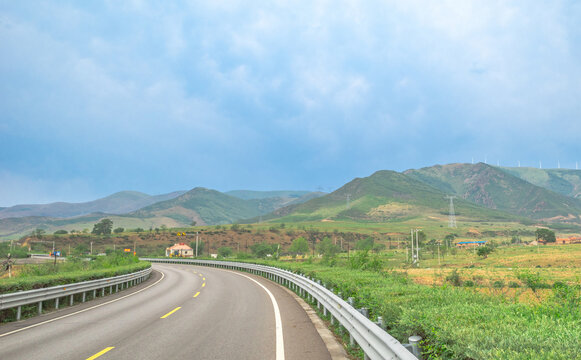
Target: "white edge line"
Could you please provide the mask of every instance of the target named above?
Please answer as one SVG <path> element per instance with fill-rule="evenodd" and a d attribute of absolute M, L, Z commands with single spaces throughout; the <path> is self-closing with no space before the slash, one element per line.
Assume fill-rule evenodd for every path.
<path fill-rule="evenodd" d="M 0 334 L 0 338 L 6 336 L 16 333 L 48 323 L 65 318 L 87 311 L 109 304 L 123 299 L 141 292 L 159 283 L 166 276 L 163 272 L 159 270 L 155 270 L 161 272 L 162 276 L 159 280 L 152 284 L 142 289 L 132 293 L 116 299 L 97 305 L 69 314 L 32 325 L 22 328 L 18 329 L 2 334 Z"/>
<path fill-rule="evenodd" d="M 283 331 L 281 317 L 279 309 L 278 304 L 274 296 L 266 287 L 256 280 L 246 275 L 240 273 L 234 272 L 230 272 L 232 273 L 250 279 L 264 289 L 264 290 L 269 296 L 273 305 L 275 316 L 276 338 L 276 360 L 285 360 L 284 350 Z"/>

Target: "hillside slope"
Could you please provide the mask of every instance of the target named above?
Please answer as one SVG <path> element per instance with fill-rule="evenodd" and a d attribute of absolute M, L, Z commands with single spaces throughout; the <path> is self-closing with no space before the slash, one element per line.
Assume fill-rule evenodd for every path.
<path fill-rule="evenodd" d="M 194 221 L 200 225 L 226 224 L 242 219 L 258 216 L 260 213 L 256 203 L 225 194 L 214 190 L 198 187 L 176 198 L 170 200 L 159 202 L 126 215 L 140 218 L 159 217 L 167 217 L 175 220 L 184 225 L 189 225 Z"/>
<path fill-rule="evenodd" d="M 543 169 L 524 167 L 519 167 L 515 168 L 509 167 L 502 167 L 501 169 L 528 182 L 566 196 L 577 198 L 581 198 L 581 170 L 563 169 Z"/>
<path fill-rule="evenodd" d="M 447 193 L 456 195 L 461 198 L 483 206 L 508 212 L 516 215 L 529 217 L 534 219 L 572 221 L 579 221 L 581 212 L 581 201 L 556 193 L 523 180 L 499 168 L 481 163 L 477 164 L 458 164 L 440 165 L 414 170 L 408 170 L 403 172 L 408 176 L 425 183 Z"/>
<path fill-rule="evenodd" d="M 357 178 L 332 193 L 309 201 L 303 204 L 289 206 L 275 211 L 273 216 L 281 217 L 280 221 L 346 220 L 361 221 L 391 221 L 417 217 L 438 216 L 447 215 L 449 210 L 449 203 L 445 193 L 425 183 L 397 172 L 383 170 L 365 178 Z M 457 217 L 466 219 L 493 220 L 517 220 L 521 218 L 509 214 L 484 208 L 475 204 L 460 199 L 455 202 Z"/>

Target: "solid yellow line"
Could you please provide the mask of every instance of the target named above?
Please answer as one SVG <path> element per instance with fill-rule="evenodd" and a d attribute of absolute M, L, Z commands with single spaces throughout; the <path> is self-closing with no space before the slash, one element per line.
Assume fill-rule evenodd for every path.
<path fill-rule="evenodd" d="M 161 319 L 163 319 L 169 316 L 180 309 L 182 308 L 180 307 L 178 307 L 168 313 L 161 317 Z"/>
<path fill-rule="evenodd" d="M 205 287 L 206 283 L 204 283 L 203 282 L 202 287 Z"/>
<path fill-rule="evenodd" d="M 198 292 L 192 297 L 196 298 L 200 293 L 201 292 Z"/>
<path fill-rule="evenodd" d="M 108 347 L 103 350 L 88 358 L 85 360 L 93 360 L 97 358 L 111 350 L 115 348 L 113 347 Z"/>
<path fill-rule="evenodd" d="M 207 278 L 203 277 L 203 281 L 207 280 L 205 279 Z"/>

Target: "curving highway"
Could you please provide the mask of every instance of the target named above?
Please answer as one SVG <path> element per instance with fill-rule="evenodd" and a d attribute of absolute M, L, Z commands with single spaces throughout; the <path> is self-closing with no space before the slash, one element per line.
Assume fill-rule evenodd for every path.
<path fill-rule="evenodd" d="M 263 278 L 248 274 L 198 266 L 153 264 L 155 272 L 148 281 L 120 293 L 30 319 L 0 326 L 0 359 L 101 359 L 288 359 L 332 359 L 327 348 L 304 310 L 286 290 Z"/>

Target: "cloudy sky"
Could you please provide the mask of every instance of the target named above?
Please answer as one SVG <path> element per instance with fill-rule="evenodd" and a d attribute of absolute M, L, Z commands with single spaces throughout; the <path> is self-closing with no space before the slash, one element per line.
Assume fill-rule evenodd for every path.
<path fill-rule="evenodd" d="M 558 166 L 573 168 L 581 159 L 581 9 L 580 1 L 414 1 L 132 1 L 0 1 L 0 206 L 58 201 L 86 201 L 126 189 L 156 194 L 202 186 L 223 191 L 237 189 L 298 189 L 331 191 L 355 177 L 363 177 L 382 169 L 402 170 L 444 163 L 480 161 L 509 166 Z"/>

